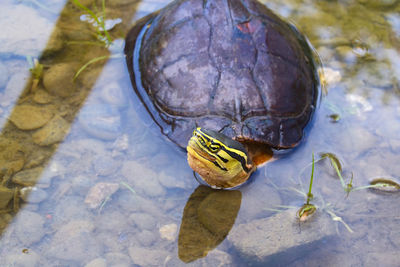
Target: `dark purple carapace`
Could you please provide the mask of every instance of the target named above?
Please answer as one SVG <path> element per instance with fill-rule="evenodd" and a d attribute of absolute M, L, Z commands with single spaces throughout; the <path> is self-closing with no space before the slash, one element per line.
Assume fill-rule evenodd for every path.
<path fill-rule="evenodd" d="M 302 138 L 304 129 L 314 112 L 319 92 L 319 81 L 312 50 L 304 37 L 291 25 L 283 21 L 265 6 L 254 0 L 176 0 L 164 8 L 138 21 L 127 36 L 125 51 L 133 87 L 164 134 L 181 147 L 185 147 L 194 129 L 198 126 L 220 132 L 232 138 L 263 143 L 278 149 L 294 147 Z"/>

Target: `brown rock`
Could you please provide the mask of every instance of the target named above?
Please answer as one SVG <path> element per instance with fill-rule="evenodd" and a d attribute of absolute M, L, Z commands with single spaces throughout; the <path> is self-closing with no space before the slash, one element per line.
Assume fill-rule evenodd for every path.
<path fill-rule="evenodd" d="M 24 104 L 26 105 L 19 105 L 15 107 L 10 117 L 11 122 L 18 128 L 21 130 L 31 130 L 39 128 L 45 125 L 53 116 L 53 112 L 48 108 L 44 107 L 40 107 Z"/>
<path fill-rule="evenodd" d="M 37 144 L 41 146 L 46 146 L 51 145 L 55 143 L 61 142 L 63 140 L 69 129 L 69 124 L 66 120 L 61 117 L 57 115 L 56 114 L 44 127 L 33 134 L 33 141 Z"/>
<path fill-rule="evenodd" d="M 0 186 L 0 210 L 5 208 L 13 197 L 14 195 L 14 190 L 4 187 Z"/>
<path fill-rule="evenodd" d="M 91 188 L 86 197 L 85 202 L 90 208 L 94 209 L 100 206 L 102 202 L 116 192 L 119 188 L 119 184 L 113 183 L 108 183 L 100 182 L 95 185 L 95 186 Z"/>
<path fill-rule="evenodd" d="M 75 86 L 73 82 L 74 76 L 76 72 L 75 68 L 71 64 L 65 63 L 61 63 L 51 66 L 44 74 L 43 83 L 46 89 L 50 94 L 59 96 L 64 97 L 71 95 L 74 91 Z"/>

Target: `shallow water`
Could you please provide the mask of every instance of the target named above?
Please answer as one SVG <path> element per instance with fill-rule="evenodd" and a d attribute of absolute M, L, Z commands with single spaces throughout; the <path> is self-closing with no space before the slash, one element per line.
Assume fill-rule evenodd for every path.
<path fill-rule="evenodd" d="M 325 90 L 314 120 L 303 142 L 299 147 L 258 169 L 248 184 L 236 191 L 218 192 L 199 186 L 186 162 L 186 155 L 162 135 L 132 90 L 123 55 L 124 36 L 135 20 L 166 5 L 161 1 L 106 1 L 105 11 L 113 44 L 108 48 L 96 39 L 96 29 L 73 2 L 36 0 L 22 1 L 6 0 L 1 3 L 0 18 L 2 27 L 0 53 L 0 182 L 0 265 L 5 266 L 184 266 L 240 266 L 265 263 L 295 266 L 398 266 L 400 245 L 400 194 L 360 188 L 375 178 L 399 179 L 400 127 L 399 89 L 400 83 L 400 1 L 280 1 L 268 1 L 267 6 L 297 26 L 309 39 L 321 58 Z M 316 159 L 312 201 L 317 207 L 316 214 L 303 224 L 296 217 L 296 212 L 304 203 L 310 175 L 312 152 Z M 345 184 L 351 183 L 355 191 L 346 192 L 328 159 L 320 160 L 322 153 L 333 153 L 340 161 Z M 43 65 L 43 76 L 38 66 L 32 72 L 27 55 Z M 101 12 L 101 1 L 95 7 L 92 0 L 81 0 L 92 9 Z M 98 58 L 77 76 L 73 79 L 78 70 L 88 62 Z"/>

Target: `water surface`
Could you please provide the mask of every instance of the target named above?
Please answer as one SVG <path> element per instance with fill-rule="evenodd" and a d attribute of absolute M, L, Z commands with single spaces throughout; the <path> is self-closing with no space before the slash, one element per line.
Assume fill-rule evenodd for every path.
<path fill-rule="evenodd" d="M 236 191 L 220 192 L 200 187 L 186 161 L 186 154 L 162 135 L 132 90 L 123 55 L 124 37 L 136 20 L 166 5 L 165 1 L 105 1 L 105 15 L 112 43 L 109 47 L 85 12 L 69 1 L 38 0 L 22 1 L 6 0 L 1 3 L 0 18 L 2 27 L 0 53 L 0 182 L 0 262 L 2 266 L 224 266 L 240 266 L 270 262 L 293 266 L 398 266 L 400 245 L 400 194 L 367 189 L 345 191 L 329 159 L 319 160 L 322 153 L 332 153 L 340 160 L 344 182 L 358 189 L 376 178 L 399 179 L 400 127 L 399 89 L 400 65 L 400 1 L 312 1 L 268 1 L 266 5 L 285 19 L 293 23 L 307 36 L 319 55 L 322 63 L 321 73 L 325 88 L 315 119 L 299 147 L 258 169 L 250 183 Z M 312 153 L 316 157 L 313 191 L 317 212 L 308 222 L 300 223 L 295 214 L 304 202 L 311 171 Z M 102 16 L 101 1 L 81 0 L 83 4 Z M 261 247 L 269 240 L 281 240 L 275 246 Z M 80 68 L 91 61 L 89 65 L 74 79 Z M 282 251 L 275 252 L 277 246 L 283 246 Z M 33 67 L 34 58 L 40 64 Z"/>

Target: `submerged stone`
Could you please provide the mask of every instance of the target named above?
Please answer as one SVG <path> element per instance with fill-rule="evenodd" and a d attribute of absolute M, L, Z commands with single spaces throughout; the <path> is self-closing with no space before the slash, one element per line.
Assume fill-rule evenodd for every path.
<path fill-rule="evenodd" d="M 44 86 L 49 93 L 53 95 L 64 97 L 70 96 L 74 91 L 75 85 L 73 81 L 76 71 L 72 65 L 68 63 L 60 63 L 51 66 L 44 74 L 43 78 L 43 82 Z"/>
<path fill-rule="evenodd" d="M 29 169 L 21 171 L 17 173 L 12 177 L 12 181 L 17 184 L 24 186 L 34 186 L 39 180 L 40 179 L 43 172 L 43 167 L 37 167 L 35 168 Z"/>
<path fill-rule="evenodd" d="M 54 144 L 62 141 L 68 132 L 69 128 L 69 124 L 66 120 L 61 117 L 57 115 L 56 114 L 44 127 L 33 134 L 33 142 L 41 146 L 46 146 Z"/>
<path fill-rule="evenodd" d="M 53 111 L 49 108 L 43 107 L 39 107 L 31 105 L 26 104 L 24 105 L 19 105 L 15 107 L 11 114 L 10 119 L 15 126 L 21 130 L 33 130 L 39 128 L 43 126 L 53 117 Z"/>
<path fill-rule="evenodd" d="M 45 221 L 43 217 L 37 213 L 25 210 L 22 210 L 18 215 L 15 230 L 16 235 L 22 244 L 28 246 L 41 240 L 45 234 L 45 230 L 44 225 Z"/>
<path fill-rule="evenodd" d="M 335 226 L 333 222 L 327 214 L 316 214 L 311 219 L 304 222 L 299 222 L 294 210 L 288 210 L 274 215 L 268 218 L 260 219 L 244 224 L 239 224 L 232 229 L 228 237 L 234 248 L 240 255 L 255 266 L 276 266 L 274 265 L 284 266 L 299 258 L 305 257 L 307 253 L 318 248 L 320 244 L 334 237 L 336 233 Z"/>
<path fill-rule="evenodd" d="M 14 195 L 14 190 L 12 189 L 7 188 L 2 186 L 0 186 L 0 210 L 5 208 L 13 197 Z"/>
<path fill-rule="evenodd" d="M 85 199 L 85 204 L 86 204 L 92 209 L 98 208 L 102 203 L 119 189 L 119 184 L 113 183 L 107 183 L 101 182 L 99 183 L 98 183 L 90 189 Z"/>

